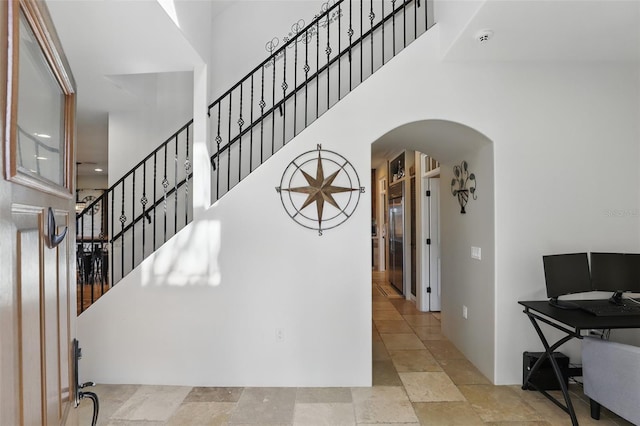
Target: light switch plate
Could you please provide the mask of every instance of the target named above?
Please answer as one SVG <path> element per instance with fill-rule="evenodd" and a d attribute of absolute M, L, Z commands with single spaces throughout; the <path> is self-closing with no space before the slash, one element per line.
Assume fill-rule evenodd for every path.
<path fill-rule="evenodd" d="M 479 247 L 472 246 L 471 249 L 471 258 L 479 260 L 481 260 L 481 248 Z"/>

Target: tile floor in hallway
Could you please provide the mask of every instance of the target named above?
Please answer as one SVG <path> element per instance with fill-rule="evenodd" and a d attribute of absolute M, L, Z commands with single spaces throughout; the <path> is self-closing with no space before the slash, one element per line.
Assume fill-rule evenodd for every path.
<path fill-rule="evenodd" d="M 157 425 L 194 426 L 237 424 L 268 425 L 353 425 L 384 424 L 427 425 L 571 425 L 569 417 L 539 393 L 521 390 L 520 386 L 494 386 L 441 334 L 439 313 L 420 313 L 413 303 L 394 297 L 376 282 L 374 274 L 373 293 L 373 388 L 197 388 L 173 386 L 99 385 L 90 389 L 100 395 L 99 425 L 122 426 L 153 426 Z M 576 408 L 580 425 L 631 425 L 604 409 L 599 422 L 590 418 L 588 401 L 578 385 L 572 385 L 572 400 Z M 83 399 L 79 411 L 81 425 L 91 425 L 91 402 Z"/>

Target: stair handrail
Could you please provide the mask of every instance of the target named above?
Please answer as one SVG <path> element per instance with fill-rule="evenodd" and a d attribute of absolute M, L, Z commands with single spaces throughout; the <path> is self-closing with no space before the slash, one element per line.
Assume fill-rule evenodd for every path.
<path fill-rule="evenodd" d="M 289 39 L 278 49 L 271 51 L 270 55 L 210 104 L 208 106 L 207 113 L 211 118 L 211 110 L 218 106 L 218 129 L 216 138 L 217 148 L 210 158 L 212 166 L 216 170 L 215 161 L 224 151 L 228 150 L 244 136 L 270 116 L 272 117 L 277 109 L 286 108 L 285 103 L 315 80 L 316 84 L 322 73 L 327 73 L 331 66 L 342 59 L 348 54 L 350 64 L 351 62 L 352 49 L 360 47 L 360 83 L 369 76 L 363 77 L 363 67 L 362 56 L 365 38 L 371 37 L 371 73 L 367 70 L 368 76 L 374 72 L 373 53 L 374 49 L 373 38 L 375 32 L 382 27 L 382 66 L 385 62 L 384 41 L 385 25 L 389 20 L 393 20 L 393 49 L 392 57 L 396 55 L 395 33 L 396 25 L 396 15 L 404 10 L 403 21 L 404 43 L 399 50 L 407 46 L 407 36 L 406 9 L 407 5 L 414 4 L 414 32 L 413 39 L 417 38 L 417 9 L 421 7 L 421 0 L 391 0 L 392 9 L 385 13 L 383 0 L 382 5 L 382 18 L 374 24 L 373 9 L 373 4 L 371 0 L 370 11 L 366 18 L 370 20 L 370 26 L 364 29 L 363 13 L 369 12 L 369 5 L 366 11 L 363 7 L 365 0 L 361 0 L 360 9 L 360 31 L 358 35 L 354 35 L 351 19 L 354 15 L 352 13 L 352 0 L 349 1 L 349 32 L 346 47 L 342 47 L 340 41 L 342 6 L 345 0 L 336 0 L 330 7 L 328 2 L 324 4 L 322 13 L 316 15 L 312 21 L 302 29 L 296 29 L 294 36 Z M 110 235 L 106 236 L 102 231 L 98 237 L 101 241 L 112 246 L 129 231 L 135 231 L 135 225 L 146 218 L 151 222 L 149 214 L 152 210 L 155 218 L 157 207 L 164 202 L 165 206 L 165 224 L 164 229 L 166 242 L 167 223 L 166 212 L 167 198 L 175 194 L 176 217 L 177 217 L 178 199 L 177 191 L 193 177 L 189 160 L 189 126 L 193 125 L 195 120 L 191 119 L 133 167 L 92 202 L 85 206 L 76 216 L 77 221 L 84 221 L 85 215 L 97 208 L 101 202 L 103 209 L 109 202 L 111 196 L 111 211 L 110 215 L 111 224 L 106 230 Z M 305 73 L 300 83 L 295 77 L 293 91 L 283 87 L 283 92 L 278 94 L 281 99 L 276 100 L 275 93 L 275 85 L 273 88 L 273 104 L 266 109 L 266 105 L 260 104 L 261 109 L 257 116 L 253 115 L 253 104 L 251 104 L 251 118 L 247 125 L 239 123 L 240 128 L 234 130 L 237 134 L 232 137 L 231 126 L 231 100 L 234 90 L 240 88 L 240 104 L 242 104 L 242 85 L 251 79 L 252 101 L 253 103 L 253 79 L 256 72 L 262 71 L 272 63 L 274 67 L 279 56 L 284 56 L 284 69 L 286 74 L 286 49 L 313 35 L 315 30 L 315 34 L 318 39 L 316 43 L 316 55 L 318 55 L 320 27 L 327 28 L 327 37 L 329 37 L 329 27 L 333 21 L 330 17 L 338 9 L 338 53 L 332 56 L 327 52 L 327 60 L 322 66 L 316 56 L 316 70 L 310 74 L 305 64 Z M 155 165 L 156 157 L 154 157 L 164 149 L 164 177 L 158 198 L 155 190 L 157 186 L 153 187 L 153 201 L 134 200 L 143 204 L 141 213 L 136 215 L 135 204 L 132 208 L 133 216 L 130 220 L 124 216 L 124 207 L 122 207 L 122 213 L 119 219 L 122 224 L 121 228 L 116 234 L 114 221 L 115 213 L 115 190 L 122 184 L 123 191 L 120 200 L 124 205 L 124 193 L 125 181 L 132 176 L 133 183 L 133 195 L 131 200 L 135 199 L 136 172 L 141 168 L 146 166 L 147 161 L 154 159 L 154 179 L 156 179 Z M 222 103 L 229 96 L 229 116 L 228 139 L 224 145 L 220 147 L 220 110 Z M 184 178 L 178 182 L 179 178 L 177 173 L 178 147 L 179 138 L 186 129 L 186 157 Z M 175 140 L 175 167 L 176 172 L 173 176 L 169 176 L 167 169 L 167 157 L 168 145 Z M 177 178 L 170 189 L 166 184 L 167 176 Z M 185 209 L 185 225 L 192 220 Z M 347 94 L 353 89 L 350 75 Z M 93 221 L 96 220 L 92 217 L 91 241 L 94 237 Z M 338 78 L 338 99 L 341 99 L 340 83 Z M 260 152 L 260 165 L 266 161 Z M 317 100 L 316 98 L 316 119 L 319 115 Z M 240 106 L 240 119 L 244 124 L 242 110 Z M 307 127 L 310 123 L 306 122 L 306 112 L 303 127 Z M 185 197 L 188 197 L 189 188 L 187 184 Z M 293 137 L 297 134 L 295 124 L 293 130 Z M 327 109 L 331 108 L 329 101 L 327 97 Z M 219 199 L 221 195 L 216 191 L 216 198 Z M 111 275 L 111 287 L 115 283 Z M 425 8 L 425 23 L 427 19 L 427 12 Z M 178 230 L 176 222 L 173 232 Z M 327 38 L 327 49 L 330 49 L 329 42 Z M 282 144 L 286 143 L 283 133 Z M 155 230 L 153 239 L 155 251 Z M 426 23 L 424 30 L 429 29 Z M 275 83 L 275 67 L 273 82 Z M 264 103 L 264 93 L 261 100 Z M 239 173 L 238 180 L 242 179 Z M 144 254 L 144 241 L 143 243 L 143 256 Z M 253 171 L 252 165 L 249 171 Z M 135 237 L 134 232 L 131 238 Z M 295 50 L 297 56 L 297 46 Z M 272 145 L 272 155 L 274 150 Z"/>

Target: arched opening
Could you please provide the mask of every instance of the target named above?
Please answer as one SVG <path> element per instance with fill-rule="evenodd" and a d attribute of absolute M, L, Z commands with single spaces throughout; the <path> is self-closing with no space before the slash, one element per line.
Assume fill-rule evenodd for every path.
<path fill-rule="evenodd" d="M 373 270 L 386 275 L 389 282 L 395 275 L 393 262 L 398 262 L 395 245 L 405 247 L 401 259 L 404 272 L 401 286 L 393 286 L 406 300 L 412 300 L 420 311 L 440 311 L 442 332 L 487 378 L 494 379 L 495 301 L 495 263 L 494 166 L 493 143 L 485 135 L 465 125 L 451 121 L 430 119 L 408 123 L 391 130 L 372 143 L 372 195 L 373 243 L 377 250 L 374 254 Z M 439 259 L 429 255 L 431 226 L 425 218 L 430 215 L 426 198 L 429 184 L 435 185 L 440 198 L 437 212 L 439 227 Z M 404 240 L 399 244 L 393 228 L 399 228 L 394 221 L 393 206 L 398 193 L 402 193 Z M 463 198 L 451 193 L 462 188 L 454 170 L 457 165 L 465 174 L 463 162 L 467 165 L 467 178 L 472 174 L 474 179 L 467 179 L 465 189 L 475 188 L 473 193 L 467 192 Z M 432 292 L 439 291 L 432 285 L 435 275 L 439 278 L 440 292 L 434 305 Z M 463 214 L 461 200 L 467 202 Z M 435 167 L 431 159 L 437 160 L 439 167 Z"/>

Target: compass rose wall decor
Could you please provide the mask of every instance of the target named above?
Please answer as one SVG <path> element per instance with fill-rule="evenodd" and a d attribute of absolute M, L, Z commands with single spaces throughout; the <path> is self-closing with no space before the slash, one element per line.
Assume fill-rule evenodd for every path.
<path fill-rule="evenodd" d="M 286 212 L 294 221 L 306 228 L 316 230 L 321 237 L 325 230 L 334 228 L 345 222 L 354 212 L 359 202 L 360 194 L 365 193 L 365 188 L 361 186 L 357 172 L 351 163 L 338 153 L 324 149 L 319 143 L 316 150 L 309 151 L 297 156 L 286 168 L 281 179 L 280 186 L 276 187 Z"/>

